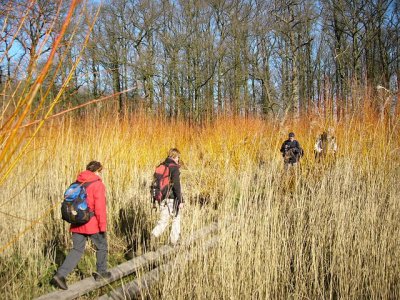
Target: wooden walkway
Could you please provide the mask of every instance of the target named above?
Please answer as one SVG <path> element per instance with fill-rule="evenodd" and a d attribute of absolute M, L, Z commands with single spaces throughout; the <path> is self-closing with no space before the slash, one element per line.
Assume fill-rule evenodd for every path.
<path fill-rule="evenodd" d="M 190 261 L 194 258 L 186 252 L 181 253 L 175 258 L 169 262 L 158 267 L 146 273 L 140 277 L 100 297 L 99 300 L 120 300 L 141 298 L 141 296 L 145 296 L 146 292 L 150 289 L 150 287 L 160 279 L 160 275 L 167 272 L 171 271 L 176 263 L 176 261 Z M 208 240 L 203 246 L 205 250 L 214 246 L 218 243 L 219 237 L 215 236 Z"/>
<path fill-rule="evenodd" d="M 77 298 L 97 289 L 119 280 L 124 277 L 133 274 L 146 267 L 156 265 L 163 258 L 170 257 L 174 254 L 181 253 L 178 257 L 182 260 L 189 260 L 192 258 L 188 255 L 188 251 L 183 251 L 193 244 L 198 240 L 201 240 L 217 232 L 219 227 L 217 223 L 212 224 L 193 233 L 189 238 L 185 240 L 177 247 L 173 247 L 166 245 L 159 248 L 153 252 L 148 252 L 140 256 L 136 257 L 109 270 L 113 276 L 110 279 L 97 282 L 91 277 L 84 279 L 69 286 L 68 290 L 58 290 L 40 297 L 36 300 L 47 300 L 54 299 L 67 300 Z M 152 283 L 158 280 L 160 272 L 164 272 L 170 270 L 173 265 L 174 260 L 166 264 L 157 267 L 142 276 L 123 286 L 115 289 L 107 295 L 103 295 L 100 299 L 129 299 L 133 298 L 141 293 L 142 288 L 148 288 Z M 205 247 L 210 247 L 216 243 L 216 238 L 213 238 L 205 243 Z"/>

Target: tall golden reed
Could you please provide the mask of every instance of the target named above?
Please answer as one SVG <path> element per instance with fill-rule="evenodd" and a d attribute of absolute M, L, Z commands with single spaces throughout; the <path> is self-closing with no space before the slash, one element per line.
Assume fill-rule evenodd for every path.
<path fill-rule="evenodd" d="M 101 116 L 89 110 L 81 117 L 66 116 L 47 122 L 28 150 L 22 161 L 8 178 L 0 191 L 1 206 L 0 245 L 4 245 L 36 222 L 23 236 L 1 253 L 0 270 L 0 289 L 9 300 L 41 295 L 51 290 L 48 281 L 70 246 L 68 227 L 61 219 L 59 209 L 64 190 L 89 160 L 96 159 L 106 166 L 103 175 L 107 190 L 110 254 L 110 267 L 124 261 L 123 254 L 128 243 L 140 244 L 154 225 L 156 215 L 151 209 L 148 189 L 154 167 L 165 158 L 168 149 L 173 146 L 180 148 L 186 166 L 181 170 L 186 207 L 183 213 L 183 237 L 215 220 L 232 220 L 219 231 L 220 243 L 214 248 L 205 252 L 200 244 L 190 250 L 194 257 L 191 262 L 179 257 L 174 270 L 164 276 L 154 288 L 147 292 L 154 298 L 177 299 L 222 299 L 351 298 L 375 298 L 394 299 L 399 297 L 400 269 L 399 235 L 400 225 L 399 188 L 399 158 L 398 123 L 392 122 L 390 126 L 371 115 L 331 125 L 338 140 L 339 152 L 335 161 L 325 165 L 315 163 L 312 151 L 315 137 L 328 126 L 315 116 L 281 122 L 256 119 L 222 118 L 206 126 L 191 126 L 181 121 L 167 121 L 141 115 L 133 115 L 121 120 L 113 116 Z M 284 174 L 279 148 L 289 131 L 294 131 L 306 152 L 297 174 Z M 87 251 L 78 271 L 71 274 L 70 282 L 89 276 L 95 268 L 94 251 Z M 54 208 L 49 215 L 42 216 L 50 208 Z"/>

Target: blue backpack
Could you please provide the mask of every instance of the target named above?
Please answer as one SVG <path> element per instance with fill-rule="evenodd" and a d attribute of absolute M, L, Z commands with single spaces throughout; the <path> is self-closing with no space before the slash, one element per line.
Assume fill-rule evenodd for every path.
<path fill-rule="evenodd" d="M 77 181 L 71 184 L 67 189 L 64 194 L 64 200 L 62 203 L 61 209 L 62 219 L 71 224 L 76 225 L 82 225 L 87 223 L 94 214 L 89 208 L 87 204 L 87 194 L 86 189 L 89 185 L 96 181 L 82 183 Z"/>

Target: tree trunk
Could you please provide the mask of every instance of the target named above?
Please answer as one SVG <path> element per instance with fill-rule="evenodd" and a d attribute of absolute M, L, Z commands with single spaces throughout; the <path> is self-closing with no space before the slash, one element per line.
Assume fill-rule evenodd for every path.
<path fill-rule="evenodd" d="M 112 63 L 112 71 L 113 85 L 114 93 L 117 94 L 118 92 L 118 111 L 121 116 L 125 115 L 124 114 L 124 111 L 125 109 L 122 94 L 120 93 L 121 91 L 121 84 L 119 71 L 119 67 L 118 63 L 114 63 L 113 65 Z"/>

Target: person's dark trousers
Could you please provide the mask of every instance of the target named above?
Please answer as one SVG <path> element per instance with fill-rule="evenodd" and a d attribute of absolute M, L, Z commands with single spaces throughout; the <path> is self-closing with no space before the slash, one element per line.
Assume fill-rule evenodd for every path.
<path fill-rule="evenodd" d="M 91 235 L 85 235 L 77 233 L 72 233 L 73 249 L 70 251 L 61 267 L 58 269 L 57 274 L 58 275 L 65 278 L 76 267 L 84 252 L 87 238 L 90 238 L 95 245 L 97 249 L 96 255 L 97 263 L 96 261 L 97 272 L 100 273 L 106 272 L 107 268 L 107 251 L 108 247 L 105 233 L 99 233 Z"/>

